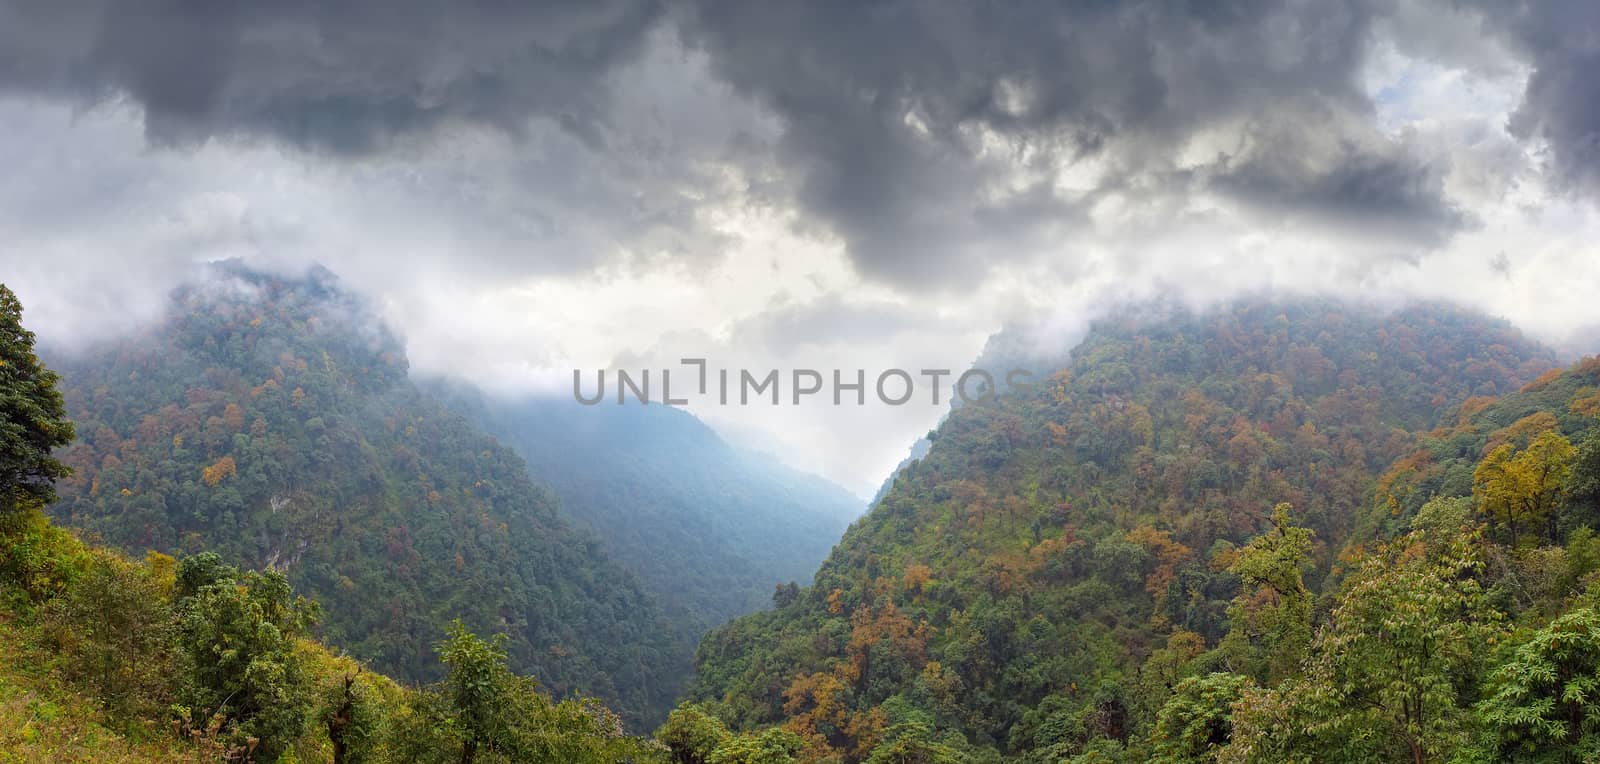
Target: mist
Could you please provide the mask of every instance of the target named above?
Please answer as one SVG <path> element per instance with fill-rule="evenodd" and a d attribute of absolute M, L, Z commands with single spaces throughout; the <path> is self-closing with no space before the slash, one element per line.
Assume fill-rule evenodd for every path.
<path fill-rule="evenodd" d="M 0 117 L 12 128 L 0 145 L 0 276 L 20 294 L 41 337 L 63 348 L 112 338 L 158 318 L 167 291 L 193 280 L 200 264 L 233 257 L 266 272 L 299 273 L 320 264 L 370 300 L 403 340 L 418 372 L 461 377 L 505 394 L 563 395 L 571 369 L 634 368 L 705 356 L 731 368 L 967 368 L 1002 327 L 1024 327 L 1035 354 L 1063 353 L 1093 318 L 1120 304 L 1160 298 L 1203 308 L 1242 294 L 1313 294 L 1388 304 L 1442 298 L 1506 318 L 1570 356 L 1593 351 L 1600 238 L 1592 84 L 1582 4 L 1541 4 L 1514 14 L 1493 3 L 1382 2 L 1153 10 L 1021 5 L 990 13 L 905 3 L 794 17 L 712 2 L 636 2 L 515 10 L 415 1 L 381 21 L 294 4 L 190 16 L 154 14 L 130 23 L 116 3 L 0 4 Z M 936 405 L 838 410 L 690 405 L 731 442 L 765 447 L 866 497 L 945 409 Z M 226 65 L 183 66 L 198 55 Z"/>

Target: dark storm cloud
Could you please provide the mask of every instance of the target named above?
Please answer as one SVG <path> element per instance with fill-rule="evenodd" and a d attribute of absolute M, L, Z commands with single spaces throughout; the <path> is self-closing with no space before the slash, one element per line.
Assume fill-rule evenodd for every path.
<path fill-rule="evenodd" d="M 1513 115 L 1510 127 L 1519 137 L 1546 140 L 1552 153 L 1548 168 L 1554 176 L 1574 188 L 1600 195 L 1600 4 L 1589 0 L 1526 0 L 1522 2 L 1482 2 L 1491 28 L 1506 32 L 1533 67 L 1520 107 Z"/>
<path fill-rule="evenodd" d="M 1209 183 L 1213 189 L 1247 202 L 1269 215 L 1294 216 L 1338 230 L 1375 234 L 1393 241 L 1410 241 L 1426 246 L 1442 246 L 1450 233 L 1473 223 L 1471 216 L 1447 201 L 1443 189 L 1443 168 L 1386 143 L 1363 149 L 1341 139 L 1328 147 L 1309 139 L 1307 128 L 1297 127 L 1259 142 L 1260 148 L 1236 158 L 1219 160 Z"/>
<path fill-rule="evenodd" d="M 395 138 L 424 133 L 451 122 L 474 122 L 518 132 L 529 116 L 546 116 L 591 141 L 597 140 L 604 93 L 600 82 L 613 68 L 634 58 L 660 13 L 650 0 L 574 0 L 538 3 L 359 0 L 353 2 L 204 0 L 6 0 L 0 3 L 0 89 L 93 99 L 127 96 L 143 107 L 147 138 L 155 144 L 189 145 L 213 136 L 270 136 L 300 147 L 343 153 L 368 153 L 387 147 Z"/>
<path fill-rule="evenodd" d="M 787 127 L 780 149 L 800 176 L 798 196 L 803 206 L 842 234 L 860 271 L 898 284 L 967 279 L 974 258 L 1003 258 L 1010 242 L 992 240 L 992 232 L 1047 234 L 1110 192 L 1152 196 L 1213 190 L 1277 215 L 1302 213 L 1351 226 L 1376 222 L 1412 246 L 1436 246 L 1461 224 L 1462 218 L 1443 197 L 1439 170 L 1377 132 L 1359 77 L 1374 23 L 1367 4 L 1358 2 L 970 3 L 887 2 L 774 5 L 712 0 L 687 6 L 682 23 L 686 39 L 708 51 L 717 73 L 782 116 Z M 1092 188 L 1060 192 L 1051 181 L 1063 166 L 1086 161 L 1106 162 L 1111 171 Z M 1178 168 L 1179 154 L 1198 134 L 1233 129 L 1237 140 L 1188 167 Z M 1312 146 L 1304 133 L 1322 133 Z"/>
<path fill-rule="evenodd" d="M 149 143 L 187 148 L 213 138 L 263 138 L 336 156 L 370 156 L 455 125 L 489 126 L 523 139 L 534 157 L 515 163 L 530 185 L 508 184 L 480 204 L 482 166 L 467 167 L 460 201 L 504 221 L 508 241 L 528 235 L 595 252 L 566 258 L 585 265 L 609 256 L 606 247 L 693 250 L 704 240 L 700 209 L 739 199 L 797 206 L 801 223 L 838 236 L 860 274 L 907 290 L 970 289 L 998 262 L 1052 252 L 1090 231 L 1098 209 L 1114 204 L 1127 227 L 1152 226 L 1190 199 L 1218 196 L 1265 225 L 1307 223 L 1384 238 L 1382 250 L 1412 260 L 1473 222 L 1444 192 L 1449 152 L 1430 153 L 1382 129 L 1362 79 L 1378 37 L 1395 35 L 1397 17 L 1425 26 L 1427 14 L 1381 0 L 1231 0 L 1179 2 L 883 2 L 753 3 L 737 0 L 574 0 L 538 3 L 351 0 L 212 1 L 0 0 L 0 91 L 64 97 L 83 104 L 125 99 L 140 106 Z M 1480 36 L 1509 38 L 1535 72 L 1511 127 L 1521 136 L 1550 142 L 1555 172 L 1575 185 L 1600 189 L 1600 101 L 1595 4 L 1579 0 L 1515 6 L 1484 1 Z M 776 119 L 775 135 L 672 116 L 664 138 L 650 121 L 667 93 L 693 79 L 681 50 L 652 62 L 652 46 L 675 33 L 731 93 L 697 111 L 720 116 L 754 102 Z M 1480 28 L 1456 22 L 1412 46 L 1462 54 Z M 724 178 L 718 163 L 739 168 L 743 176 L 709 193 L 700 188 Z M 451 189 L 448 172 L 436 163 L 432 179 Z"/>

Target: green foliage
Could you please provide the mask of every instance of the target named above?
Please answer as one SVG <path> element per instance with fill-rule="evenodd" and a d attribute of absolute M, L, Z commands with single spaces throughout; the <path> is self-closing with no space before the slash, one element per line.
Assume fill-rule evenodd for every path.
<path fill-rule="evenodd" d="M 1297 676 L 1316 629 L 1316 602 L 1342 545 L 1364 524 L 1405 523 L 1427 499 L 1380 518 L 1368 515 L 1377 476 L 1417 448 L 1418 436 L 1471 396 L 1509 394 L 1551 365 L 1551 356 L 1506 326 L 1433 305 L 1393 313 L 1351 310 L 1337 303 L 1244 301 L 1201 316 L 1146 306 L 1099 321 L 1057 366 L 1040 368 L 1034 384 L 951 410 L 920 459 L 903 466 L 869 514 L 849 529 L 810 586 L 785 596 L 774 610 L 746 616 L 710 633 L 698 647 L 692 700 L 709 704 L 736 731 L 782 724 L 806 740 L 808 756 L 861 762 L 889 740 L 889 729 L 915 716 L 931 730 L 956 732 L 976 755 L 1024 761 L 1147 759 L 1151 729 L 1174 686 L 1188 676 L 1230 670 L 1285 684 Z M 1295 525 L 1274 524 L 1267 509 L 1286 501 L 1297 509 Z M 1231 650 L 1212 650 L 1232 633 Z"/>
<path fill-rule="evenodd" d="M 315 608 L 293 594 L 281 574 L 238 571 L 210 553 L 178 562 L 155 554 L 139 566 L 106 551 L 89 548 L 33 514 L 37 522 L 0 534 L 0 548 L 30 547 L 47 569 L 75 571 L 35 599 L 15 596 L 0 612 L 0 634 L 15 635 L 13 620 L 23 620 L 21 641 L 39 645 L 25 660 L 0 662 L 0 720 L 8 719 L 7 686 L 16 667 L 31 665 L 53 677 L 49 687 L 66 685 L 96 701 L 105 723 L 138 740 L 164 739 L 151 760 L 177 761 L 331 759 L 338 763 L 435 761 L 458 762 L 467 739 L 487 740 L 478 761 L 607 764 L 665 761 L 666 750 L 625 734 L 619 717 L 591 698 L 550 701 L 531 679 L 510 674 L 500 638 L 486 642 L 456 627 L 440 650 L 451 662 L 451 683 L 416 691 L 407 691 L 345 659 L 336 659 L 302 637 Z M 102 743 L 79 735 L 75 744 L 90 746 L 79 758 L 98 760 L 112 756 L 100 745 L 121 745 L 116 758 L 136 759 L 133 743 L 102 729 Z M 0 577 L 0 592 L 16 592 L 20 581 Z M 61 714 L 54 714 L 36 723 L 53 724 Z M 19 533 L 36 539 L 19 545 Z M 176 713 L 176 728 L 166 723 Z"/>
<path fill-rule="evenodd" d="M 798 761 L 797 756 L 804 748 L 804 741 L 792 732 L 778 728 L 769 728 L 760 731 L 743 733 L 731 737 L 718 746 L 707 759 L 707 764 L 791 764 Z"/>
<path fill-rule="evenodd" d="M 67 420 L 62 394 L 55 389 L 59 376 L 41 364 L 34 351 L 34 335 L 21 325 L 22 306 L 13 292 L 0 282 L 0 489 L 0 513 L 15 511 L 18 507 L 41 506 L 55 500 L 54 481 L 71 474 L 68 468 L 50 454 L 52 449 L 70 443 L 74 436 L 74 424 Z"/>
<path fill-rule="evenodd" d="M 285 577 L 275 572 L 237 574 L 216 568 L 214 559 L 207 558 L 180 563 L 178 574 L 183 593 L 177 605 L 179 613 L 178 641 L 187 659 L 187 679 L 179 695 L 191 728 L 199 729 L 218 718 L 222 737 L 232 746 L 250 749 L 256 757 L 272 761 L 303 731 L 313 704 L 302 665 L 295 653 L 295 642 L 314 618 L 315 607 L 293 594 Z"/>
<path fill-rule="evenodd" d="M 514 747 L 512 732 L 516 723 L 514 705 L 511 701 L 517 679 L 506 666 L 505 635 L 499 634 L 488 642 L 471 633 L 457 619 L 448 626 L 446 640 L 436 648 L 442 661 L 449 667 L 446 686 L 453 711 L 451 721 L 462 739 L 462 763 L 470 763 L 480 749 L 493 752 L 509 750 Z"/>
<path fill-rule="evenodd" d="M 1575 762 L 1600 760 L 1600 614 L 1587 607 L 1560 616 L 1547 626 L 1528 635 L 1512 646 L 1509 658 L 1493 670 L 1489 678 L 1487 696 L 1477 706 L 1493 758 L 1503 761 L 1547 762 Z"/>
<path fill-rule="evenodd" d="M 173 699 L 169 683 L 177 663 L 177 624 L 169 601 L 170 585 L 160 579 L 160 573 L 148 566 L 134 565 L 109 552 L 95 551 L 86 570 L 69 588 L 44 604 L 37 617 L 44 633 L 61 658 L 64 676 L 88 690 L 111 716 L 118 718 L 149 718 L 161 715 Z"/>
<path fill-rule="evenodd" d="M 1396 460 L 1379 479 L 1376 501 L 1359 525 L 1357 538 L 1399 534 L 1421 505 L 1436 497 L 1473 496 L 1476 475 L 1497 480 L 1498 502 L 1491 510 L 1500 513 L 1501 541 L 1509 538 L 1509 511 L 1518 513 L 1518 533 L 1526 545 L 1578 527 L 1600 525 L 1600 509 L 1584 489 L 1600 458 L 1586 462 L 1581 452 L 1573 457 L 1571 477 L 1565 487 L 1537 479 L 1544 466 L 1536 456 L 1523 456 L 1523 466 L 1540 468 L 1509 476 L 1501 475 L 1515 457 L 1546 431 L 1554 431 L 1573 444 L 1594 441 L 1596 415 L 1600 415 L 1600 363 L 1590 358 L 1563 372 L 1551 372 L 1520 390 L 1494 398 L 1479 395 L 1466 401 L 1434 429 L 1418 438 L 1410 453 Z M 1558 500 L 1556 510 L 1541 523 L 1523 522 L 1524 504 L 1503 504 L 1504 498 L 1523 499 L 1532 497 L 1535 512 L 1548 513 L 1551 500 Z M 1484 469 L 1484 458 L 1503 447 L 1509 447 L 1490 468 Z M 1547 453 L 1564 450 L 1551 438 L 1543 450 Z M 1595 441 L 1590 454 L 1600 454 L 1600 441 Z"/>
<path fill-rule="evenodd" d="M 0 513 L 0 580 L 5 581 L 4 598 L 27 613 L 34 606 L 66 590 L 69 584 L 93 564 L 91 556 L 68 531 L 55 527 L 38 509 L 25 509 L 16 512 Z"/>
<path fill-rule="evenodd" d="M 1302 573 L 1310 567 L 1313 531 L 1290 525 L 1288 504 L 1279 504 L 1273 512 L 1273 528 L 1241 548 L 1229 570 L 1240 577 L 1244 588 L 1228 610 L 1230 629 L 1219 648 L 1236 670 L 1264 684 L 1273 685 L 1298 671 L 1311 642 L 1311 594 L 1303 583 Z"/>
<path fill-rule="evenodd" d="M 655 739 L 667 747 L 675 764 L 705 764 L 714 750 L 731 736 L 724 723 L 700 706 L 688 703 L 682 703 L 668 715 L 667 721 L 655 731 Z"/>
<path fill-rule="evenodd" d="M 1185 678 L 1175 687 L 1171 697 L 1158 714 L 1151 736 L 1154 755 L 1150 761 L 1160 764 L 1198 764 L 1215 761 L 1218 750 L 1230 742 L 1232 735 L 1232 709 L 1246 688 L 1254 684 L 1249 677 L 1237 674 L 1213 673 L 1203 676 Z"/>
<path fill-rule="evenodd" d="M 344 676 L 343 682 L 329 687 L 322 701 L 321 720 L 327 731 L 332 750 L 333 764 L 362 764 L 381 760 L 382 743 L 391 733 L 388 717 L 378 690 L 358 672 Z"/>
<path fill-rule="evenodd" d="M 1235 711 L 1234 751 L 1224 755 L 1225 760 L 1245 761 L 1374 760 L 1439 760 L 1471 739 L 1471 702 L 1487 657 L 1485 650 L 1498 637 L 1500 615 L 1487 604 L 1478 576 L 1482 573 L 1479 538 L 1461 533 L 1430 553 L 1419 531 L 1398 540 L 1359 560 L 1343 587 L 1304 672 L 1268 692 L 1248 696 Z"/>
<path fill-rule="evenodd" d="M 178 561 L 151 551 L 142 566 L 86 545 L 25 503 L 21 511 L 0 511 L 0 751 L 28 760 L 231 761 L 320 760 L 330 755 L 335 763 L 435 759 L 455 761 L 464 741 L 492 741 L 490 754 L 503 760 L 608 764 L 659 760 L 659 749 L 623 733 L 621 718 L 590 698 L 553 702 L 538 692 L 534 680 L 509 673 L 502 635 L 485 644 L 456 621 L 442 651 L 450 663 L 455 691 L 406 692 L 348 660 L 334 657 L 304 637 L 318 608 L 296 595 L 280 572 L 241 572 L 212 551 Z M 61 704 L 24 689 L 19 710 L 17 689 L 43 685 L 56 697 L 86 708 L 74 693 L 93 695 L 104 712 L 100 720 L 66 712 Z M 219 484 L 238 473 L 227 457 L 206 471 L 206 483 Z M 30 388 L 31 380 L 0 374 L 0 399 Z M 23 496 L 14 475 L 0 474 L 0 496 Z M 7 408 L 0 422 L 8 433 L 27 416 Z M 141 744 L 175 730 L 181 734 L 154 745 Z M 114 734 L 96 721 L 117 723 L 126 736 Z M 170 729 L 165 723 L 168 712 L 178 716 Z M 232 404 L 224 415 L 241 418 Z"/>
<path fill-rule="evenodd" d="M 485 640 L 472 633 L 458 621 L 451 624 L 438 651 L 450 669 L 444 682 L 420 693 L 413 699 L 408 718 L 400 723 L 425 731 L 400 746 L 406 760 L 423 762 L 537 762 L 553 764 L 610 764 L 656 761 L 665 753 L 651 742 L 626 735 L 620 718 L 593 699 L 577 698 L 554 702 L 540 692 L 533 678 L 517 676 L 508 669 L 504 634 Z"/>
<path fill-rule="evenodd" d="M 49 510 L 61 522 L 91 531 L 131 555 L 154 549 L 177 557 L 207 551 L 234 565 L 281 570 L 299 591 L 324 604 L 323 638 L 400 680 L 425 683 L 441 676 L 432 639 L 453 618 L 478 631 L 505 631 L 511 667 L 540 676 L 557 695 L 581 691 L 603 697 L 634 723 L 655 723 L 671 704 L 674 656 L 659 609 L 626 571 L 608 560 L 593 535 L 569 527 L 550 494 L 532 482 L 523 460 L 411 383 L 402 346 L 363 302 L 342 291 L 325 271 L 292 281 L 254 273 L 235 264 L 221 264 L 209 282 L 176 291 L 165 322 L 117 344 L 88 349 L 60 362 L 68 409 L 84 437 L 58 454 L 76 473 L 58 485 L 62 499 Z"/>
<path fill-rule="evenodd" d="M 881 742 L 873 748 L 865 760 L 866 764 L 969 764 L 973 761 L 965 752 L 935 737 L 934 731 L 925 724 L 914 722 L 907 722 L 887 728 Z"/>
<path fill-rule="evenodd" d="M 1600 518 L 1600 428 L 1593 428 L 1577 449 L 1572 462 L 1566 493 L 1574 509 L 1580 512 L 1587 518 Z"/>
<path fill-rule="evenodd" d="M 872 513 L 849 531 L 809 588 L 781 587 L 772 609 L 739 619 L 703 640 L 694 699 L 669 715 L 652 742 L 626 735 L 619 717 L 593 699 L 546 695 L 518 661 L 557 666 L 563 683 L 595 682 L 646 708 L 661 697 L 662 675 L 637 663 L 672 654 L 656 631 L 626 642 L 659 622 L 640 602 L 520 474 L 520 463 L 397 377 L 387 338 L 351 334 L 337 293 L 314 279 L 308 285 L 258 281 L 249 297 L 185 294 L 189 316 L 170 327 L 173 375 L 144 359 L 91 372 L 70 400 L 95 419 L 62 459 L 80 467 L 56 509 L 105 525 L 129 545 L 193 550 L 180 562 L 156 553 L 141 566 L 83 544 L 27 506 L 0 516 L 0 743 L 34 759 L 639 763 L 824 762 L 1052 762 L 1588 761 L 1600 756 L 1595 696 L 1600 686 L 1600 547 L 1594 501 L 1600 361 L 1591 359 L 1510 392 L 1545 357 L 1502 329 L 1436 310 L 1381 318 L 1348 315 L 1329 306 L 1242 304 L 1209 317 L 1120 318 L 1098 326 L 1050 381 L 952 411 L 924 457 L 902 469 Z M 459 615 L 437 647 L 445 680 L 409 691 L 308 640 L 314 609 L 292 591 L 294 575 L 330 592 L 331 632 L 424 674 L 431 625 Z M 127 384 L 160 408 L 119 402 L 109 391 Z M 291 573 L 239 571 L 234 560 L 273 561 Z M 485 641 L 471 629 L 486 622 L 508 629 Z M 329 537 L 326 548 L 291 542 Z"/>

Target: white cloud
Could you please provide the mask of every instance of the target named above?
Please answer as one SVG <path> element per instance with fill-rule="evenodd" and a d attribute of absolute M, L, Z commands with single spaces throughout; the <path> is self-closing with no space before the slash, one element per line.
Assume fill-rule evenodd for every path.
<path fill-rule="evenodd" d="M 421 136 L 388 153 L 356 158 L 304 153 L 275 142 L 218 136 L 182 149 L 151 148 L 139 105 L 116 101 L 89 108 L 13 95 L 1 97 L 0 275 L 25 301 L 30 327 L 57 344 L 112 335 L 159 312 L 163 294 L 202 261 L 237 256 L 260 268 L 295 269 L 319 262 L 374 299 L 405 338 L 416 370 L 463 376 L 495 389 L 570 394 L 571 369 L 673 367 L 681 357 L 704 357 L 724 369 L 964 369 L 1001 325 L 1029 322 L 1037 351 L 1058 355 L 1080 336 L 1088 317 L 1118 300 L 1172 293 L 1200 305 L 1230 294 L 1264 290 L 1456 299 L 1508 318 L 1553 343 L 1600 324 L 1600 211 L 1593 202 L 1546 184 L 1538 143 L 1507 131 L 1532 70 L 1462 13 L 1420 33 L 1424 19 L 1400 12 L 1385 21 L 1359 75 L 1371 108 L 1328 111 L 1338 130 L 1317 134 L 1299 109 L 1216 115 L 1153 155 L 1137 153 L 1138 135 L 1122 151 L 1076 154 L 1037 136 L 964 123 L 985 171 L 970 184 L 928 191 L 934 207 L 886 210 L 930 225 L 919 241 L 964 259 L 956 285 L 864 273 L 847 237 L 816 212 L 793 163 L 795 116 L 741 94 L 720 79 L 708 56 L 657 28 L 640 54 L 609 75 L 605 98 L 584 100 L 607 115 L 587 138 L 543 116 L 529 117 L 516 133 L 464 123 Z M 944 407 L 718 406 L 701 399 L 690 407 L 733 441 L 767 450 L 868 495 Z M 1383 229 L 1380 198 L 1429 204 L 1433 193 L 1469 223 L 1433 239 Z M 1045 94 L 1035 82 L 1012 78 L 998 83 L 994 124 L 1039 106 Z M 906 161 L 939 148 L 924 104 L 907 103 L 896 112 L 918 141 Z M 1418 183 L 1420 193 L 1340 187 L 1340 181 Z M 926 169 L 903 177 L 960 183 L 956 162 Z M 892 257 L 896 272 L 936 266 L 910 248 Z M 972 213 L 977 197 L 1006 199 L 992 218 Z M 1300 205 L 1277 206 L 1262 190 L 1300 193 Z M 1374 156 L 1373 173 L 1338 173 Z M 854 212 L 834 205 L 832 214 L 871 227 Z M 1238 186 L 1212 186 L 1212 175 L 1232 174 Z M 1353 214 L 1337 206 L 1352 199 L 1367 205 Z"/>

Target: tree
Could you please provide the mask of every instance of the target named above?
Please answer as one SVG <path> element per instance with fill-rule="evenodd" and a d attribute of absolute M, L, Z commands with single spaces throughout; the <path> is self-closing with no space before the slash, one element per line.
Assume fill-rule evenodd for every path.
<path fill-rule="evenodd" d="M 1566 614 L 1516 644 L 1507 660 L 1493 670 L 1489 680 L 1489 694 L 1476 708 L 1494 759 L 1505 761 L 1571 762 L 1600 760 L 1600 614 L 1586 607 Z"/>
<path fill-rule="evenodd" d="M 1600 523 L 1600 426 L 1593 426 L 1582 444 L 1578 448 L 1572 463 L 1566 492 L 1571 508 L 1578 516 L 1580 524 L 1593 526 Z"/>
<path fill-rule="evenodd" d="M 880 744 L 874 747 L 863 764 L 970 764 L 971 758 L 961 751 L 935 738 L 934 731 L 926 724 L 919 722 L 902 722 L 887 729 Z"/>
<path fill-rule="evenodd" d="M 1499 614 L 1488 605 L 1475 575 L 1480 574 L 1479 541 L 1473 533 L 1461 533 L 1432 551 L 1424 542 L 1425 530 L 1412 533 L 1359 560 L 1342 589 L 1328 623 L 1321 631 L 1304 673 L 1267 693 L 1247 693 L 1234 713 L 1234 739 L 1222 756 L 1223 761 L 1439 761 L 1468 742 L 1472 723 L 1469 707 L 1487 648 L 1497 633 Z"/>
<path fill-rule="evenodd" d="M 507 666 L 507 655 L 504 648 L 507 637 L 500 633 L 487 642 L 469 631 L 458 619 L 447 626 L 447 638 L 436 648 L 443 662 L 448 666 L 447 691 L 451 703 L 454 721 L 462 740 L 460 763 L 471 764 L 480 750 L 501 750 L 510 746 L 511 736 L 508 714 L 515 676 Z"/>
<path fill-rule="evenodd" d="M 1274 509 L 1272 530 L 1254 538 L 1241 550 L 1229 570 L 1243 579 L 1243 590 L 1228 609 L 1230 629 L 1219 648 L 1236 670 L 1270 686 L 1297 672 L 1311 642 L 1311 594 L 1304 585 L 1302 572 L 1310 563 L 1312 530 L 1291 525 L 1288 504 L 1279 504 Z"/>
<path fill-rule="evenodd" d="M 655 732 L 655 738 L 669 748 L 674 764 L 705 764 L 714 750 L 731 735 L 722 721 L 708 713 L 699 705 L 683 703 L 669 713 L 667 721 Z"/>
<path fill-rule="evenodd" d="M 345 675 L 342 683 L 329 689 L 322 714 L 322 721 L 327 730 L 332 749 L 333 764 L 356 764 L 376 760 L 376 750 L 379 739 L 385 735 L 385 715 L 372 691 L 364 681 L 359 667 L 355 673 Z"/>
<path fill-rule="evenodd" d="M 1473 493 L 1486 513 L 1508 530 L 1511 544 L 1516 545 L 1522 540 L 1522 534 L 1538 530 L 1541 524 L 1554 519 L 1553 510 L 1558 506 L 1567 481 L 1575 451 L 1571 443 L 1554 428 L 1543 431 L 1518 453 L 1509 442 L 1496 448 L 1479 464 L 1474 473 Z M 1547 528 L 1547 535 L 1554 537 L 1554 528 Z"/>
<path fill-rule="evenodd" d="M 315 618 L 315 606 L 294 595 L 284 575 L 274 572 L 239 574 L 210 553 L 183 560 L 177 573 L 180 644 L 189 662 L 185 685 L 180 695 L 192 728 L 202 729 L 219 719 L 222 734 L 249 758 L 272 761 L 304 730 L 312 705 L 310 685 L 294 644 Z"/>
<path fill-rule="evenodd" d="M 1172 696 L 1159 712 L 1152 735 L 1154 757 L 1152 761 L 1162 764 L 1198 764 L 1215 761 L 1217 751 L 1232 739 L 1232 708 L 1245 689 L 1254 684 L 1248 676 L 1226 673 L 1213 673 L 1205 676 L 1185 678 L 1175 687 Z"/>
<path fill-rule="evenodd" d="M 60 377 L 41 364 L 34 351 L 34 334 L 21 326 L 22 307 L 14 292 L 0 283 L 0 513 L 25 505 L 45 506 L 55 500 L 54 481 L 70 474 L 70 470 L 50 455 L 52 449 L 70 443 L 74 436 L 74 425 L 67 420 L 63 397 L 55 387 Z"/>
<path fill-rule="evenodd" d="M 769 728 L 760 731 L 743 733 L 729 739 L 719 746 L 707 760 L 708 764 L 792 764 L 805 746 L 804 741 L 797 735 L 781 728 Z"/>
<path fill-rule="evenodd" d="M 420 694 L 418 721 L 461 743 L 455 759 L 463 764 L 470 764 L 486 753 L 500 760 L 573 764 L 607 764 L 650 761 L 658 757 L 660 747 L 626 735 L 619 717 L 592 698 L 574 698 L 555 703 L 542 694 L 534 678 L 515 675 L 507 666 L 506 636 L 498 633 L 488 641 L 476 636 L 457 619 L 448 626 L 446 639 L 436 648 L 449 670 L 443 685 Z M 429 740 L 422 747 L 430 752 L 407 751 L 409 760 L 436 760 L 437 744 Z"/>
<path fill-rule="evenodd" d="M 54 647 L 62 655 L 67 677 L 90 686 L 107 711 L 120 718 L 153 717 L 163 712 L 170 701 L 168 681 L 175 665 L 174 622 L 170 605 L 154 572 L 97 549 L 80 578 L 42 608 L 41 622 Z"/>

